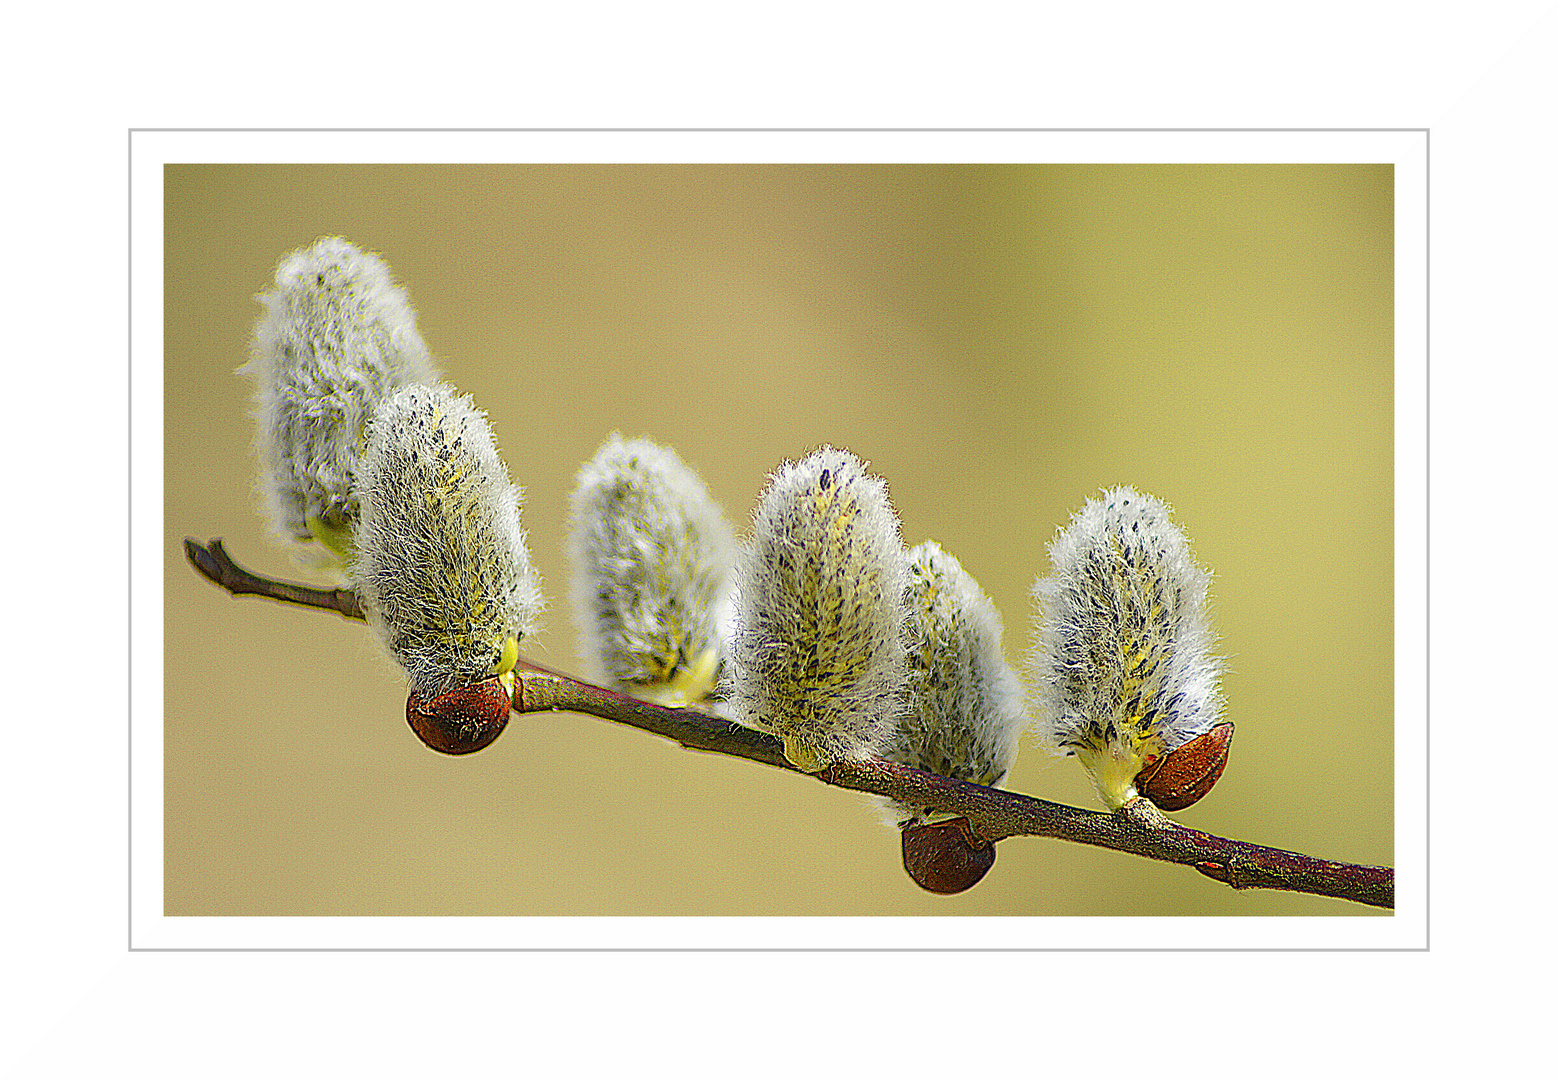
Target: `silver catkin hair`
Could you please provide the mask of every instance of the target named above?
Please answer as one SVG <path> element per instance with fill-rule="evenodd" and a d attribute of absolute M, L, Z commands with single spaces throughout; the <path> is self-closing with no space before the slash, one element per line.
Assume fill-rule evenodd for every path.
<path fill-rule="evenodd" d="M 276 269 L 274 287 L 256 297 L 265 309 L 253 328 L 250 361 L 240 369 L 253 380 L 262 509 L 273 534 L 292 547 L 301 562 L 319 565 L 331 560 L 318 543 L 317 526 L 349 534 L 356 515 L 355 479 L 368 421 L 379 404 L 400 385 L 434 382 L 438 372 L 416 326 L 416 316 L 405 291 L 396 285 L 385 261 L 337 236 L 285 255 Z"/>
<path fill-rule="evenodd" d="M 362 463 L 356 561 L 350 571 L 372 628 L 405 669 L 416 692 L 428 699 L 498 672 L 504 657 L 517 658 L 517 643 L 534 632 L 543 606 L 539 578 L 532 566 L 520 520 L 521 491 L 510 482 L 485 415 L 467 398 L 442 385 L 402 387 L 375 414 Z"/>
<path fill-rule="evenodd" d="M 1212 653 L 1216 640 L 1206 612 L 1210 573 L 1195 565 L 1184 533 L 1171 521 L 1169 508 L 1157 498 L 1120 486 L 1088 501 L 1050 545 L 1052 573 L 1036 582 L 1033 592 L 1036 609 L 1034 643 L 1028 658 L 1036 734 L 1052 751 L 1079 756 L 1107 805 L 1116 807 L 1133 796 L 1135 776 L 1154 755 L 1168 752 L 1212 728 L 1223 712 L 1219 682 L 1224 663 Z"/>
<path fill-rule="evenodd" d="M 570 505 L 571 596 L 579 632 L 579 648 L 586 678 L 636 694 L 676 686 L 694 701 L 712 689 L 719 653 L 719 617 L 727 596 L 735 548 L 734 532 L 700 478 L 671 450 L 644 439 L 625 440 L 614 433 L 580 470 Z"/>
<path fill-rule="evenodd" d="M 888 759 L 951 778 L 990 787 L 1004 783 L 1017 755 L 1018 739 L 1025 721 L 1025 688 L 1002 654 L 1002 626 L 996 607 L 954 557 L 929 540 L 908 551 L 909 576 L 905 596 L 906 698 L 892 745 L 885 755 Z M 922 823 L 948 814 L 938 815 L 885 798 L 882 804 L 898 824 Z"/>
<path fill-rule="evenodd" d="M 897 520 L 883 482 L 866 471 L 865 464 L 849 452 L 826 447 L 776 471 L 754 514 L 752 539 L 736 559 L 735 630 L 729 644 L 728 709 L 741 722 L 779 735 L 790 761 L 803 771 L 816 772 L 836 760 L 865 758 L 879 753 L 891 739 L 894 720 L 902 702 L 904 591 L 907 573 Z"/>

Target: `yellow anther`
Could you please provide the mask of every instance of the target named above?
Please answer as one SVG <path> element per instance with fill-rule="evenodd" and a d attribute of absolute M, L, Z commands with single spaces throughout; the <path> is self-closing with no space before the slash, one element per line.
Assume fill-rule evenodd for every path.
<path fill-rule="evenodd" d="M 334 554 L 344 564 L 351 563 L 354 553 L 354 547 L 350 530 L 329 525 L 316 515 L 310 514 L 305 517 L 306 526 L 315 540 Z"/>
<path fill-rule="evenodd" d="M 519 657 L 519 643 L 517 637 L 511 635 L 504 640 L 499 660 L 492 673 L 496 675 L 505 675 L 513 671 L 517 664 Z"/>

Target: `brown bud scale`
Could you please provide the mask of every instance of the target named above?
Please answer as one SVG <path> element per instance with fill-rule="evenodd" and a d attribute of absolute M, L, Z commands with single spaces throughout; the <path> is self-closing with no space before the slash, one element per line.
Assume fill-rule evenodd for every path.
<path fill-rule="evenodd" d="M 1136 790 L 1164 811 L 1180 810 L 1194 804 L 1208 793 L 1223 773 L 1230 749 L 1235 725 L 1225 721 L 1160 758 L 1137 775 L 1135 781 Z"/>
<path fill-rule="evenodd" d="M 955 894 L 969 889 L 984 877 L 995 861 L 995 845 L 976 835 L 966 817 L 929 824 L 911 825 L 902 829 L 902 852 L 905 871 L 922 888 L 938 894 Z"/>
<path fill-rule="evenodd" d="M 509 690 L 495 677 L 424 701 L 414 691 L 408 696 L 406 709 L 408 725 L 427 746 L 442 753 L 457 755 L 479 751 L 494 741 L 506 726 L 512 706 Z"/>

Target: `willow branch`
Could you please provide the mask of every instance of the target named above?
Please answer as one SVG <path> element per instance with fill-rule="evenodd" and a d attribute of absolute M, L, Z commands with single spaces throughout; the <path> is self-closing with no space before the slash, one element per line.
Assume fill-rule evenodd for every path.
<path fill-rule="evenodd" d="M 1188 866 L 1235 889 L 1266 888 L 1338 898 L 1382 908 L 1394 908 L 1394 874 L 1392 868 L 1342 863 L 1212 835 L 1175 824 L 1145 799 L 1136 798 L 1115 814 L 1081 809 L 1012 792 L 963 782 L 879 759 L 835 763 L 813 777 L 827 785 L 889 797 L 904 803 L 966 817 L 981 837 L 992 842 L 1016 836 L 1048 837 Z M 704 709 L 667 707 L 589 684 L 523 661 L 517 671 L 513 706 L 520 712 L 559 710 L 582 713 L 641 729 L 672 740 L 689 749 L 739 757 L 796 773 L 776 738 L 735 724 Z M 234 564 L 217 539 L 205 546 L 186 539 L 186 553 L 198 572 L 233 595 L 252 595 L 335 612 L 349 618 L 363 618 L 356 596 L 347 589 L 321 590 L 261 577 Z"/>

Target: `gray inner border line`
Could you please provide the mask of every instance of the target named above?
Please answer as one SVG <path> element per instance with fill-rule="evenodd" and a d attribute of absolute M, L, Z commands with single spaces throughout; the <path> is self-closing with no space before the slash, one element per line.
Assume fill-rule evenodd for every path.
<path fill-rule="evenodd" d="M 423 133 L 446 134 L 485 133 L 673 133 L 718 134 L 848 133 L 961 134 L 1004 133 L 1282 133 L 1403 133 L 1424 135 L 1425 197 L 1425 473 L 1431 477 L 1432 256 L 1431 129 L 1424 127 L 1347 128 L 528 128 L 146 128 L 127 128 L 127 431 L 127 696 L 127 875 L 127 952 L 454 952 L 699 953 L 712 952 L 925 953 L 1140 952 L 1163 953 L 1315 952 L 1360 953 L 1431 952 L 1431 844 L 1425 846 L 1425 941 L 1421 947 L 1246 948 L 959 948 L 917 948 L 619 947 L 393 947 L 285 947 L 136 947 L 133 943 L 133 554 L 133 310 L 133 138 L 139 133 Z M 1431 837 L 1431 703 L 1425 706 L 1425 830 Z M 1431 571 L 1425 570 L 1425 657 L 1431 655 Z M 1431 568 L 1431 485 L 1425 477 L 1425 557 Z M 1425 700 L 1431 702 L 1431 671 L 1425 664 Z"/>

